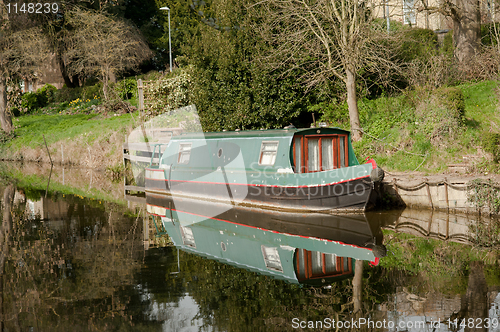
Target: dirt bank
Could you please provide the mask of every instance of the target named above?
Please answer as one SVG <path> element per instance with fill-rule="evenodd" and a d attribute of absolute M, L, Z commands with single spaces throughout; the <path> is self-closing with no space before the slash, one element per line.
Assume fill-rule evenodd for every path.
<path fill-rule="evenodd" d="M 59 165 L 77 166 L 99 170 L 104 170 L 108 167 L 119 165 L 123 163 L 122 150 L 122 146 L 131 130 L 121 132 L 115 132 L 104 138 L 102 138 L 89 144 L 85 135 L 81 135 L 69 140 L 61 141 L 48 145 L 49 154 L 44 144 L 39 145 L 35 148 L 29 147 L 25 147 L 13 152 L 7 152 L 6 155 L 1 157 L 1 160 L 31 162 L 50 164 L 50 159 L 51 158 L 54 164 Z"/>

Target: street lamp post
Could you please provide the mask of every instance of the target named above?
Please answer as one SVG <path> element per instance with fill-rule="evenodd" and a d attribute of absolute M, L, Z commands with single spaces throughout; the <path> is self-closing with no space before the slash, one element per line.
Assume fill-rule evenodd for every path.
<path fill-rule="evenodd" d="M 169 35 L 169 52 L 170 68 L 170 72 L 172 72 L 172 59 L 171 42 L 171 37 L 170 20 L 170 8 L 168 7 L 161 7 L 160 10 L 167 10 L 168 12 L 168 17 Z"/>

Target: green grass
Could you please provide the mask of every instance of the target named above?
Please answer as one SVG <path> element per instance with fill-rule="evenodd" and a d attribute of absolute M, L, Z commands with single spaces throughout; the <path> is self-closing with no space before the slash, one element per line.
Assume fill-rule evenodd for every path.
<path fill-rule="evenodd" d="M 122 130 L 134 124 L 131 114 L 127 114 L 105 118 L 99 115 L 32 115 L 22 116 L 14 119 L 13 123 L 15 127 L 16 138 L 5 145 L 5 148 L 15 151 L 23 147 L 37 148 L 44 144 L 43 136 L 44 134 L 48 145 L 63 140 L 68 140 L 80 136 L 84 136 L 86 141 L 89 143 L 104 136 L 113 132 Z"/>
<path fill-rule="evenodd" d="M 363 100 L 359 102 L 360 115 L 362 127 L 367 134 L 361 141 L 353 144 L 359 160 L 364 160 L 368 157 L 375 159 L 380 166 L 390 171 L 412 171 L 416 169 L 423 172 L 432 173 L 445 171 L 449 164 L 464 163 L 464 156 L 477 154 L 477 146 L 480 146 L 484 131 L 490 131 L 500 133 L 500 122 L 498 81 L 484 81 L 476 83 L 469 83 L 456 86 L 461 90 L 464 97 L 465 111 L 465 118 L 462 125 L 437 135 L 436 130 L 443 126 L 440 116 L 442 107 L 429 101 L 432 93 L 428 91 L 407 91 L 398 96 L 390 97 L 382 97 L 375 100 Z M 493 171 L 500 172 L 498 164 L 493 165 L 489 160 L 483 160 L 479 167 Z M 347 119 L 340 125 L 349 130 Z"/>
<path fill-rule="evenodd" d="M 389 171 L 410 171 L 417 170 L 429 173 L 446 171 L 449 164 L 463 163 L 463 156 L 477 154 L 477 146 L 481 145 L 485 130 L 500 133 L 500 122 L 498 81 L 484 81 L 458 85 L 464 96 L 465 118 L 462 125 L 436 135 L 436 128 L 443 125 L 439 115 L 440 107 L 428 102 L 432 97 L 432 92 L 423 90 L 407 91 L 396 96 L 384 97 L 373 100 L 359 100 L 361 125 L 366 134 L 361 141 L 354 144 L 358 159 L 362 161 L 369 157 L 375 159 L 379 165 Z M 125 128 L 134 127 L 136 115 L 127 114 L 119 116 L 104 117 L 97 114 L 65 114 L 65 109 L 51 109 L 54 114 L 43 114 L 22 116 L 14 119 L 16 138 L 1 146 L 0 150 L 18 151 L 24 147 L 41 148 L 44 134 L 48 144 L 77 138 L 89 144 L 106 139 L 111 133 L 121 131 Z M 331 107 L 324 115 L 322 120 L 334 119 L 331 124 L 349 129 L 346 108 L 333 102 Z M 96 101 L 77 100 L 60 106 L 67 108 L 82 107 L 88 110 Z M 500 166 L 483 159 L 477 168 L 500 173 Z M 132 105 L 137 101 L 132 99 Z"/>
<path fill-rule="evenodd" d="M 484 264 L 488 283 L 491 287 L 500 285 L 500 279 L 495 273 L 499 272 L 496 263 L 499 251 L 475 248 L 469 245 L 419 237 L 403 233 L 396 233 L 391 230 L 383 230 L 385 242 L 388 250 L 388 256 L 380 260 L 380 266 L 384 268 L 403 271 L 413 276 L 420 281 L 425 280 L 438 290 L 448 294 L 463 294 L 467 288 L 467 278 L 469 271 L 469 264 L 473 261 L 479 261 Z"/>

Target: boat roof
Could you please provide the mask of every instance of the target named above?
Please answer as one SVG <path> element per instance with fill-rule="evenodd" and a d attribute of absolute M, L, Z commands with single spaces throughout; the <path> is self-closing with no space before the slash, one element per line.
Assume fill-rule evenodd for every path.
<path fill-rule="evenodd" d="M 340 128 L 334 127 L 318 127 L 314 128 L 298 128 L 278 129 L 256 130 L 225 131 L 219 132 L 188 133 L 183 133 L 179 136 L 174 136 L 173 139 L 198 138 L 209 138 L 214 139 L 221 138 L 244 137 L 281 137 L 292 136 L 296 134 L 304 133 L 309 132 L 320 130 L 321 131 L 326 131 L 327 133 L 338 132 L 345 134 L 350 134 L 350 132 L 346 130 Z"/>

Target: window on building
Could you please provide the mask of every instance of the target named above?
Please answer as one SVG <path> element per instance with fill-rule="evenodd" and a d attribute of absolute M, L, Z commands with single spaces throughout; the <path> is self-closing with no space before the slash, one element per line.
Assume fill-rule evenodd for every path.
<path fill-rule="evenodd" d="M 188 164 L 190 159 L 191 149 L 191 147 L 192 143 L 181 143 L 180 142 L 179 147 L 178 164 Z"/>
<path fill-rule="evenodd" d="M 417 0 L 403 0 L 403 9 L 404 23 L 406 24 L 415 25 L 416 23 L 416 18 L 415 1 Z"/>
<path fill-rule="evenodd" d="M 270 166 L 274 165 L 276 158 L 278 146 L 278 142 L 276 141 L 269 141 L 265 142 L 262 142 L 261 148 L 260 152 L 259 165 L 268 165 Z"/>

